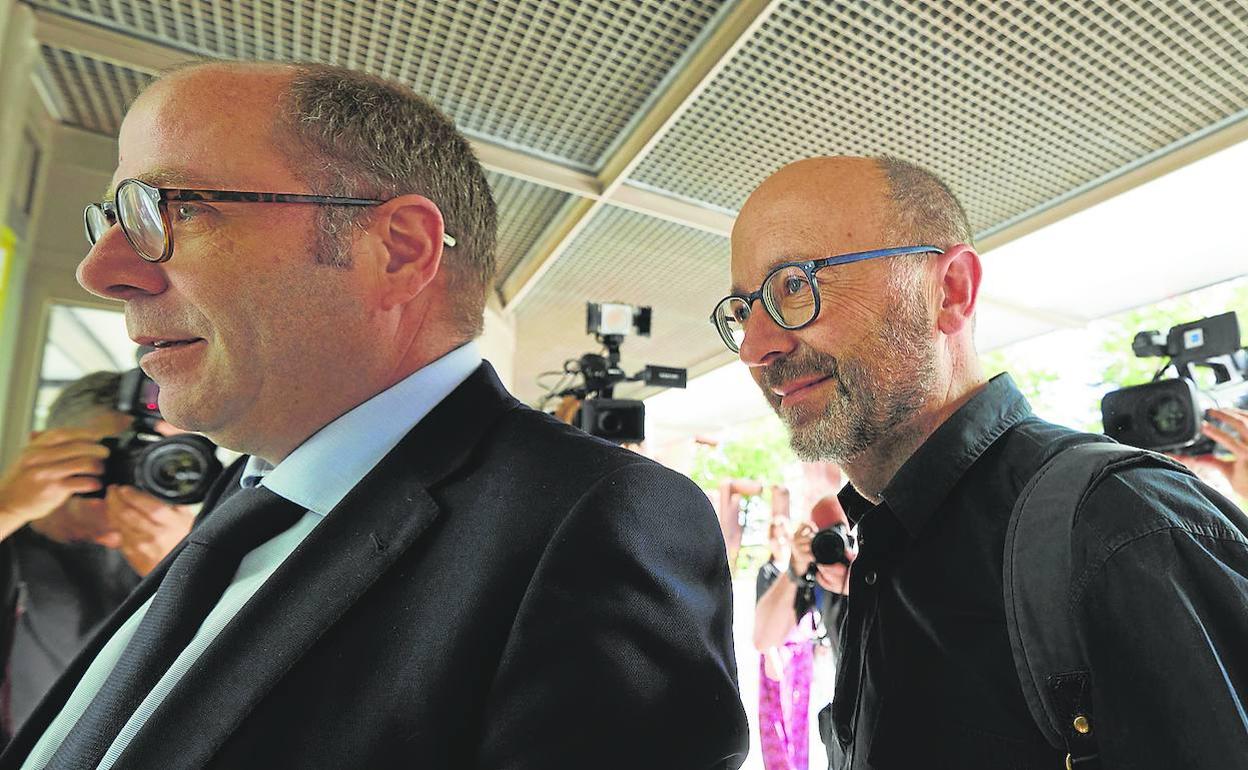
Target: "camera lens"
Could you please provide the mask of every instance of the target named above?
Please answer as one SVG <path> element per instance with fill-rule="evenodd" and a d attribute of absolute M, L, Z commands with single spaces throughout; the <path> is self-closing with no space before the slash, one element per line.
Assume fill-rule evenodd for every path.
<path fill-rule="evenodd" d="M 135 485 L 164 500 L 175 503 L 190 503 L 202 500 L 211 484 L 221 472 L 221 465 L 215 455 L 215 445 L 203 437 L 191 435 L 179 435 L 162 439 L 150 445 L 137 459 L 134 470 Z"/>
<path fill-rule="evenodd" d="M 598 420 L 598 428 L 601 435 L 616 435 L 622 430 L 624 426 L 622 417 L 617 413 L 610 411 L 600 413 Z"/>
<path fill-rule="evenodd" d="M 819 530 L 814 536 L 811 542 L 812 553 L 816 563 L 827 565 L 840 563 L 849 564 L 848 550 L 853 547 L 853 537 L 842 523 L 831 527 Z"/>
<path fill-rule="evenodd" d="M 1174 437 L 1182 434 L 1189 420 L 1188 411 L 1178 399 L 1168 394 L 1162 396 L 1148 406 L 1147 414 L 1150 425 L 1161 435 L 1165 437 Z"/>

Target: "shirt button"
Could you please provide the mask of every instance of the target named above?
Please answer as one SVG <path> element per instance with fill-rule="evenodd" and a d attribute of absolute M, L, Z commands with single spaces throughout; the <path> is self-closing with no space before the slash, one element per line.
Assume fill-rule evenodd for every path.
<path fill-rule="evenodd" d="M 864 581 L 868 586 L 872 586 L 876 584 L 878 576 L 876 570 L 871 570 L 866 573 L 864 577 Z"/>

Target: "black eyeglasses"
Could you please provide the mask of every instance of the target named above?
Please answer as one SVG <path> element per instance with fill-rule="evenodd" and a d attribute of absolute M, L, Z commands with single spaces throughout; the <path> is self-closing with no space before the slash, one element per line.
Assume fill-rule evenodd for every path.
<path fill-rule="evenodd" d="M 89 204 L 83 211 L 87 240 L 93 246 L 113 224 L 119 223 L 129 244 L 142 259 L 156 264 L 172 258 L 173 242 L 167 204 L 171 202 L 219 202 L 284 203 L 359 206 L 372 206 L 387 202 L 382 200 L 301 194 L 170 188 L 158 188 L 133 178 L 121 181 L 116 187 L 115 200 Z M 448 247 L 455 247 L 456 239 L 449 234 L 443 233 L 443 243 Z"/>
<path fill-rule="evenodd" d="M 815 273 L 822 268 L 878 258 L 910 254 L 943 253 L 942 249 L 932 246 L 907 246 L 844 254 L 813 260 L 784 263 L 771 270 L 764 279 L 759 290 L 749 294 L 734 294 L 723 298 L 716 306 L 710 318 L 725 344 L 733 352 L 738 354 L 745 335 L 745 325 L 752 312 L 753 303 L 761 299 L 767 314 L 782 328 L 792 330 L 803 328 L 817 318 L 821 308 L 821 300 Z"/>

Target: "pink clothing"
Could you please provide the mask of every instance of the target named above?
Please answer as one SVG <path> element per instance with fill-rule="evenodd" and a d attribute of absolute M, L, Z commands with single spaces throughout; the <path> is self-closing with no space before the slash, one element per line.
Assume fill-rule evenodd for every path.
<path fill-rule="evenodd" d="M 776 649 L 782 661 L 780 680 L 776 681 L 768 676 L 765 656 L 760 656 L 759 695 L 759 728 L 763 762 L 765 770 L 808 770 L 809 734 L 809 701 L 813 669 L 813 642 L 809 639 L 793 639 L 798 634 L 791 634 L 784 644 Z"/>

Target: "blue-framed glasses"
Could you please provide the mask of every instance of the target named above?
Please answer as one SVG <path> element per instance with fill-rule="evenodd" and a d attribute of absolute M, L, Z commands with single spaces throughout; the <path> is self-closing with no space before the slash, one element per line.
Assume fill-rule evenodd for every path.
<path fill-rule="evenodd" d="M 768 314 L 777 325 L 788 330 L 800 329 L 816 319 L 822 307 L 816 274 L 819 269 L 877 258 L 924 253 L 940 254 L 943 250 L 934 246 L 906 246 L 837 255 L 814 260 L 788 262 L 777 266 L 767 274 L 759 290 L 749 294 L 732 294 L 719 301 L 710 317 L 726 346 L 735 353 L 739 353 L 745 334 L 745 325 L 752 312 L 754 302 L 760 300 Z"/>

